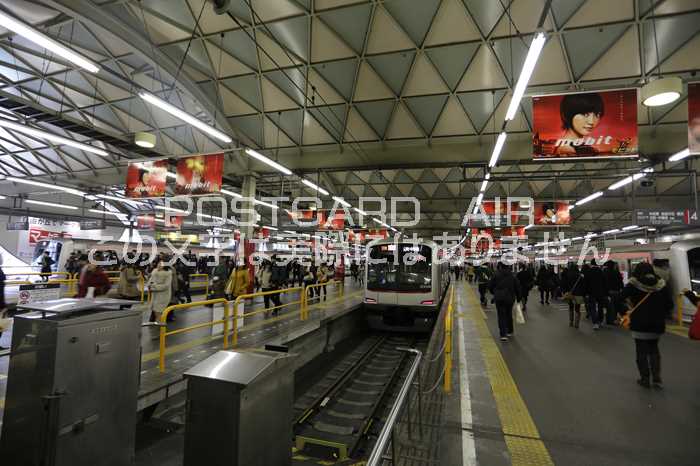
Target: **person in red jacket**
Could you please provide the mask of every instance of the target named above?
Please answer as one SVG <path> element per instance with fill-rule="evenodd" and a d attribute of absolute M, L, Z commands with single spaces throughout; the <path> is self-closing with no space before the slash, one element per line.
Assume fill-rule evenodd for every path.
<path fill-rule="evenodd" d="M 87 264 L 81 274 L 79 284 L 77 297 L 82 298 L 86 296 L 89 288 L 94 287 L 95 289 L 94 296 L 105 295 L 109 290 L 111 286 L 109 279 L 102 269 L 94 264 Z"/>

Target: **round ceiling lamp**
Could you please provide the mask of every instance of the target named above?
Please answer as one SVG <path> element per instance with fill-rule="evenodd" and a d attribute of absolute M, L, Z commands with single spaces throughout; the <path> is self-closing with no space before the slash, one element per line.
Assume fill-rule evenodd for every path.
<path fill-rule="evenodd" d="M 681 95 L 683 88 L 683 84 L 681 79 L 677 77 L 667 77 L 655 80 L 648 83 L 642 87 L 642 101 L 645 106 L 652 107 L 667 105 L 677 100 Z"/>
<path fill-rule="evenodd" d="M 151 148 L 155 147 L 156 141 L 156 137 L 154 134 L 146 132 L 137 132 L 134 136 L 134 143 L 140 147 L 147 148 Z"/>

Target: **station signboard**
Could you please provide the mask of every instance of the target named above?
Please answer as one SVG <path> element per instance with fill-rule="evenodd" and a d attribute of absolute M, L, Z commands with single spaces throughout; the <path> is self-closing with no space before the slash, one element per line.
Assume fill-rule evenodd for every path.
<path fill-rule="evenodd" d="M 635 212 L 635 224 L 642 226 L 672 226 L 688 224 L 687 217 L 687 210 L 683 209 L 637 209 Z"/>
<path fill-rule="evenodd" d="M 9 231 L 18 231 L 16 230 L 24 231 L 29 230 L 29 224 L 28 219 L 25 218 L 24 220 L 15 221 L 11 221 L 7 223 L 6 229 Z"/>
<path fill-rule="evenodd" d="M 79 221 L 81 230 L 101 230 L 105 229 L 105 219 L 91 219 L 89 220 L 83 220 Z"/>
<path fill-rule="evenodd" d="M 18 304 L 27 304 L 52 300 L 60 298 L 61 285 L 59 284 L 35 283 L 37 284 L 23 285 L 19 285 Z"/>

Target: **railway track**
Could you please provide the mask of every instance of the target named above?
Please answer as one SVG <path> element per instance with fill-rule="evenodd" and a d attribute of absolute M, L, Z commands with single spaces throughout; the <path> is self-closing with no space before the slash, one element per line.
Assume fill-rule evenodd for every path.
<path fill-rule="evenodd" d="M 342 461 L 354 457 L 361 443 L 367 436 L 374 423 L 378 421 L 377 413 L 384 399 L 389 395 L 407 357 L 407 353 L 397 348 L 412 346 L 413 339 L 409 337 L 395 336 L 373 336 L 364 341 L 335 367 L 307 394 L 296 403 L 297 417 L 294 424 L 295 444 L 298 453 L 311 455 L 318 458 L 326 458 Z"/>

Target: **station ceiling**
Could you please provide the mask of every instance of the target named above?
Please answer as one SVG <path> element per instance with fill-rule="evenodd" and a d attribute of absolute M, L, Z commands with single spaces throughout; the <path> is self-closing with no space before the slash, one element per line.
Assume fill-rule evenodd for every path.
<path fill-rule="evenodd" d="M 59 134 L 66 123 L 93 131 L 85 138 L 104 143 L 111 156 L 104 158 L 0 129 L 0 173 L 97 188 L 123 185 L 128 159 L 207 152 L 244 146 L 253 147 L 351 201 L 360 196 L 415 196 L 422 201 L 424 231 L 456 229 L 471 197 L 476 194 L 504 114 L 545 0 L 230 0 L 226 14 L 216 14 L 212 2 L 203 0 L 4 0 L 0 7 L 91 58 L 103 69 L 96 75 L 84 72 L 0 27 L 0 108 L 30 108 L 44 119 L 36 124 Z M 696 0 L 554 0 L 544 25 L 548 39 L 526 94 L 637 87 L 650 75 L 677 75 L 690 82 L 700 68 L 700 5 Z M 687 147 L 687 95 L 673 104 L 651 110 L 639 104 L 640 146 L 644 163 L 629 161 L 542 164 L 531 162 L 531 99 L 525 98 L 517 117 L 508 125 L 509 139 L 485 197 L 513 195 L 576 200 L 652 163 L 660 173 L 651 188 L 636 184 L 574 211 L 575 230 L 598 230 L 631 222 L 633 207 L 687 204 L 693 195 L 686 164 L 659 164 L 670 154 Z M 299 194 L 302 185 L 274 173 L 235 150 L 228 152 L 227 180 L 235 187 L 249 171 L 260 173 L 259 188 L 264 195 Z M 202 132 L 145 103 L 135 94 L 145 89 L 216 125 L 235 139 L 233 146 L 223 147 Z M 155 131 L 159 143 L 146 153 L 130 143 L 135 131 Z"/>

